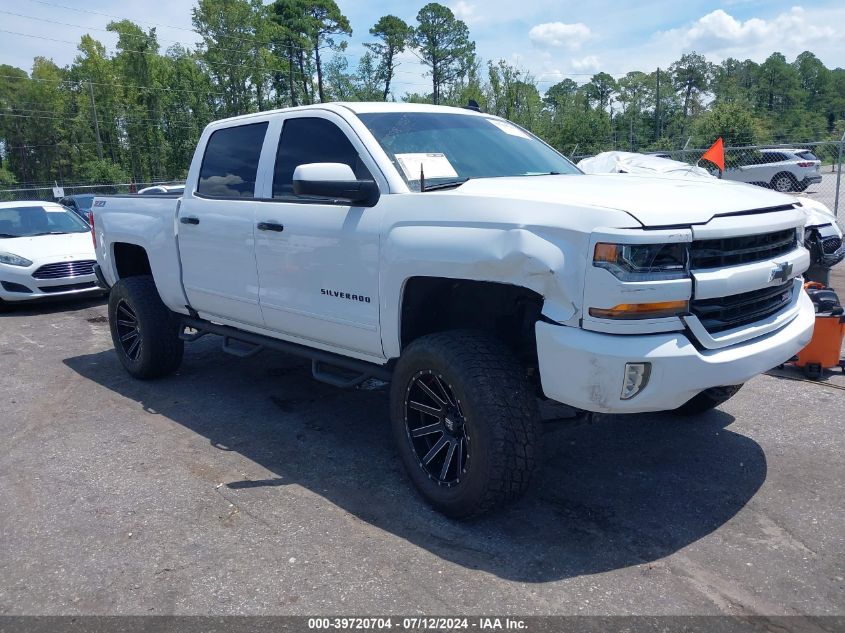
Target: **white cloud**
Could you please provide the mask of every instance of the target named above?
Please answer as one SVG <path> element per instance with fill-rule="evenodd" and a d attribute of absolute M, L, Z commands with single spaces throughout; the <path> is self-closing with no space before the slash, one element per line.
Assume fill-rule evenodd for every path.
<path fill-rule="evenodd" d="M 457 0 L 457 2 L 450 3 L 449 6 L 456 18 L 460 19 L 469 25 L 477 24 L 482 21 L 480 16 L 477 12 L 477 5 L 469 3 L 464 0 Z"/>
<path fill-rule="evenodd" d="M 585 72 L 598 71 L 601 66 L 600 60 L 594 55 L 589 55 L 579 59 L 572 58 L 571 65 L 574 70 L 581 72 Z"/>
<path fill-rule="evenodd" d="M 782 51 L 788 55 L 806 48 L 812 48 L 823 42 L 832 40 L 836 35 L 835 29 L 826 25 L 812 22 L 803 8 L 795 6 L 790 10 L 780 14 L 769 20 L 758 18 L 753 18 L 743 21 L 737 19 L 722 9 L 718 9 L 700 18 L 690 26 L 665 32 L 663 37 L 676 40 L 687 49 L 694 49 L 703 53 L 724 51 L 728 53 L 743 52 L 753 57 L 753 51 L 759 48 Z"/>
<path fill-rule="evenodd" d="M 534 45 L 542 47 L 562 47 L 571 50 L 576 50 L 592 36 L 590 28 L 582 23 L 567 24 L 560 22 L 550 22 L 534 25 L 529 32 L 529 38 Z"/>

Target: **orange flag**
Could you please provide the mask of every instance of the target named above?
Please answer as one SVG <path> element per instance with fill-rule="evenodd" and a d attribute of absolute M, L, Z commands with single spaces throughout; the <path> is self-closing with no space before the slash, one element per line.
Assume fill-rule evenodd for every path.
<path fill-rule="evenodd" d="M 724 152 L 723 137 L 719 137 L 715 142 L 702 156 L 700 160 L 707 160 L 719 167 L 721 171 L 725 172 Z"/>

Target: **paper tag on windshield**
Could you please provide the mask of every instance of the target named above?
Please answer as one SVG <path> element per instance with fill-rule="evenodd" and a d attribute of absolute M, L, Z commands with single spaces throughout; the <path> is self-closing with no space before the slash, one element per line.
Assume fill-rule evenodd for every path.
<path fill-rule="evenodd" d="M 522 138 L 529 139 L 530 137 L 520 128 L 510 123 L 493 119 L 486 119 L 492 124 L 501 130 L 508 134 Z"/>
<path fill-rule="evenodd" d="M 423 172 L 425 179 L 448 178 L 456 178 L 458 174 L 454 169 L 446 156 L 442 153 L 400 153 L 395 155 L 396 159 L 403 171 L 406 177 L 410 181 L 419 181 L 421 172 Z"/>

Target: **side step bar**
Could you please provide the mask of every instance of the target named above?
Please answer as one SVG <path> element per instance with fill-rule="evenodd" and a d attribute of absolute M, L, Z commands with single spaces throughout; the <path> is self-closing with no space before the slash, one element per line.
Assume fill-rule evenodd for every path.
<path fill-rule="evenodd" d="M 352 387 L 372 377 L 386 382 L 390 381 L 392 374 L 392 363 L 380 365 L 343 356 L 322 350 L 249 332 L 245 332 L 229 326 L 215 324 L 201 319 L 185 316 L 181 318 L 182 329 L 179 337 L 186 341 L 194 341 L 208 333 L 223 336 L 223 351 L 242 357 L 251 356 L 266 348 L 312 360 L 312 374 L 315 379 L 340 387 Z M 185 326 L 196 331 L 191 333 L 184 332 Z M 243 343 L 243 347 L 233 345 L 233 342 Z M 332 371 L 333 368 L 343 370 L 340 372 Z"/>

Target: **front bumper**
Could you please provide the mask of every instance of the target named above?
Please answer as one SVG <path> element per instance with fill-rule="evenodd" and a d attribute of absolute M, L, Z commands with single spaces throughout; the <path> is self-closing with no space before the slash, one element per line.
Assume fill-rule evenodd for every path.
<path fill-rule="evenodd" d="M 94 294 L 104 292 L 97 284 L 97 280 L 94 274 L 48 279 L 37 279 L 31 275 L 39 266 L 38 262 L 29 267 L 19 267 L 0 264 L 0 300 L 7 302 L 19 302 L 40 299 Z"/>
<path fill-rule="evenodd" d="M 535 326 L 542 389 L 547 397 L 577 408 L 595 412 L 620 413 L 673 410 L 707 388 L 741 383 L 790 359 L 811 340 L 815 317 L 813 305 L 806 293 L 801 292 L 798 312 L 795 318 L 778 330 L 739 344 L 712 350 L 697 349 L 683 332 L 643 335 L 614 335 L 540 322 Z M 625 363 L 651 362 L 650 381 L 641 392 L 629 400 L 620 399 Z"/>

